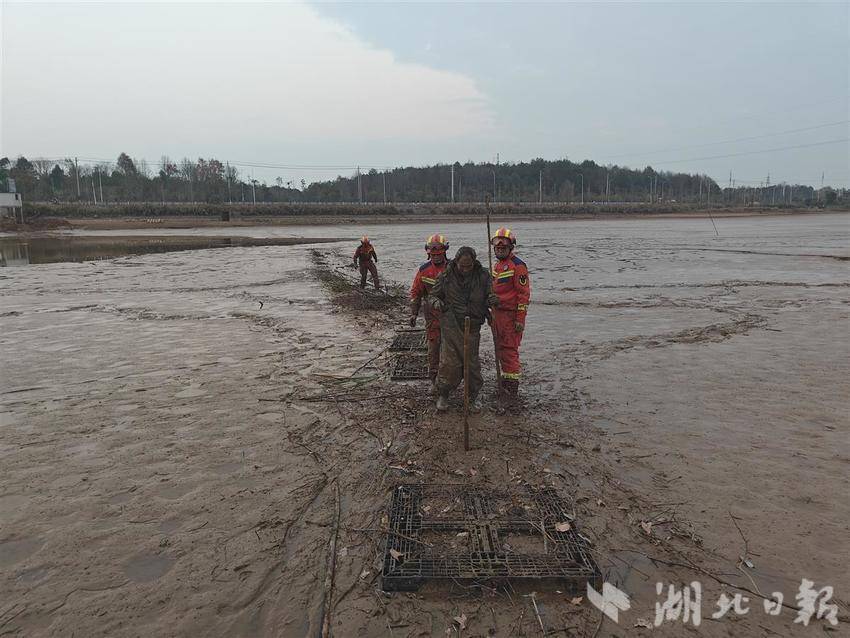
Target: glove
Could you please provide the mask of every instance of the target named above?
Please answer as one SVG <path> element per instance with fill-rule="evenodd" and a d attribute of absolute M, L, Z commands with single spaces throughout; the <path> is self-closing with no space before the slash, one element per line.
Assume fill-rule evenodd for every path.
<path fill-rule="evenodd" d="M 415 327 L 417 319 L 417 317 L 416 315 L 412 315 L 409 319 L 409 326 L 411 327 Z"/>
<path fill-rule="evenodd" d="M 520 322 L 516 321 L 514 324 L 515 332 L 520 333 L 524 331 L 524 324 Z"/>

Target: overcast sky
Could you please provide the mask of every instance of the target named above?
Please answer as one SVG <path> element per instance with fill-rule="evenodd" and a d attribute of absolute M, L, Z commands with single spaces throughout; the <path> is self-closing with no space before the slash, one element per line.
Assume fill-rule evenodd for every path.
<path fill-rule="evenodd" d="M 122 151 L 156 164 L 161 156 L 216 158 L 238 164 L 241 173 L 269 181 L 331 178 L 354 167 L 384 167 L 458 161 L 520 161 L 538 157 L 707 173 L 727 185 L 730 171 L 737 183 L 794 182 L 850 186 L 850 15 L 847 2 L 830 3 L 392 4 L 128 4 L 28 4 L 3 2 L 0 156 L 114 158 Z M 250 163 L 279 165 L 275 168 L 249 167 Z"/>

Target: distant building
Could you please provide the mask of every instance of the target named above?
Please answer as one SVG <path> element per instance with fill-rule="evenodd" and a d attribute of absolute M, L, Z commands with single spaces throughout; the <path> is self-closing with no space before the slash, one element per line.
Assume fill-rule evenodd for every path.
<path fill-rule="evenodd" d="M 0 193 L 0 217 L 11 217 L 17 220 L 19 219 L 23 224 L 23 214 L 21 194 L 19 193 L 14 192 L 10 193 Z"/>

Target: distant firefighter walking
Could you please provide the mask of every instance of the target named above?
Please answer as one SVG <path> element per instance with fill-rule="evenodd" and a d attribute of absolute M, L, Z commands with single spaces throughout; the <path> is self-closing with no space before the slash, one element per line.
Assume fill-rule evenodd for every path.
<path fill-rule="evenodd" d="M 361 278 L 360 287 L 365 289 L 366 283 L 367 273 L 371 273 L 373 283 L 376 290 L 380 289 L 376 264 L 377 262 L 377 255 L 368 237 L 364 235 L 361 239 L 361 243 L 357 248 L 354 254 L 354 264 L 359 267 Z"/>
<path fill-rule="evenodd" d="M 499 297 L 499 306 L 493 313 L 493 325 L 496 335 L 498 356 L 501 368 L 502 386 L 500 390 L 500 402 L 503 406 L 514 401 L 517 396 L 521 372 L 519 349 L 524 331 L 531 290 L 530 276 L 525 262 L 515 255 L 516 236 L 510 229 L 502 227 L 496 231 L 491 240 L 497 260 L 492 272 L 494 293 Z"/>

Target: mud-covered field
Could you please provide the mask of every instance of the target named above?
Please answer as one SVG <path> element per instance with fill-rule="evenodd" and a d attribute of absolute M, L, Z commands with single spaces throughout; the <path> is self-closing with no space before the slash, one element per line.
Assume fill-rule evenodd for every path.
<path fill-rule="evenodd" d="M 351 244 L 336 244 L 222 248 L 0 269 L 0 348 L 0 635 L 163 636 L 319 635 L 326 621 L 335 636 L 524 635 L 791 636 L 847 631 L 850 594 L 850 479 L 850 233 L 846 214 L 717 219 L 717 237 L 709 219 L 659 219 L 522 223 L 514 228 L 532 275 L 533 296 L 524 343 L 523 407 L 504 417 L 487 411 L 471 419 L 473 450 L 463 453 L 458 395 L 448 416 L 436 416 L 424 383 L 390 383 L 387 344 L 405 315 L 399 295 L 362 294 L 349 286 Z M 630 595 L 631 605 L 614 624 L 586 601 L 548 583 L 535 587 L 470 587 L 448 583 L 412 594 L 383 594 L 379 588 L 386 510 L 393 485 L 416 481 L 554 487 L 568 501 L 606 579 Z M 453 244 L 487 248 L 481 224 L 239 229 L 245 237 L 373 237 L 383 278 L 407 285 L 424 257 L 421 244 L 432 231 L 444 232 Z M 804 577 L 817 589 L 831 585 L 839 626 L 813 616 L 808 626 L 795 621 L 807 602 L 795 597 Z M 700 584 L 700 623 L 655 617 L 669 589 Z M 715 619 L 721 594 L 745 596 L 740 608 Z M 781 591 L 784 605 L 771 616 L 762 601 Z M 492 354 L 482 338 L 488 388 L 492 388 Z"/>

